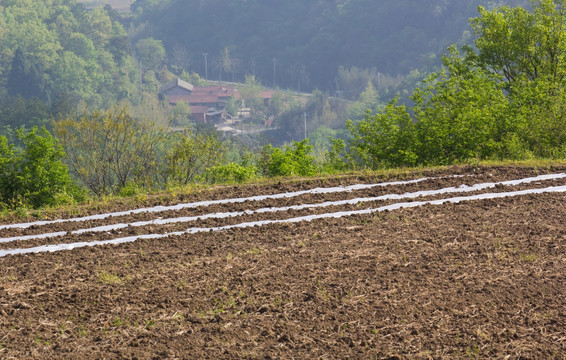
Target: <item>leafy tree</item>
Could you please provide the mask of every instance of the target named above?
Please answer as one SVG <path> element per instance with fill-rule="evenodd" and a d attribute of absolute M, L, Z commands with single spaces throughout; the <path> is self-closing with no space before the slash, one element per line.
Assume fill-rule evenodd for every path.
<path fill-rule="evenodd" d="M 95 71 L 94 67 L 89 68 L 89 64 L 85 60 L 85 59 L 70 51 L 64 51 L 60 57 L 57 60 L 52 69 L 52 76 L 56 77 L 59 81 L 51 87 L 54 93 L 59 93 L 68 92 L 82 99 L 89 98 L 96 88 L 96 85 L 92 76 L 89 75 L 91 71 Z"/>
<path fill-rule="evenodd" d="M 443 58 L 444 70 L 438 74 L 433 75 L 427 82 L 428 86 L 417 90 L 412 98 L 415 103 L 414 111 L 416 119 L 415 129 L 418 139 L 414 152 L 418 155 L 420 163 L 431 164 L 450 164 L 459 160 L 476 158 L 480 159 L 493 158 L 500 151 L 504 133 L 511 130 L 506 120 L 507 100 L 501 86 L 493 75 L 475 66 L 462 58 L 456 48 L 452 47 L 449 55 Z"/>
<path fill-rule="evenodd" d="M 80 23 L 82 33 L 90 35 L 89 37 L 97 47 L 105 48 L 109 43 L 114 31 L 113 27 L 114 27 L 112 20 L 108 14 L 107 10 L 101 7 L 96 7 L 93 9 L 83 14 L 85 20 Z"/>
<path fill-rule="evenodd" d="M 403 105 L 398 105 L 396 98 L 379 113 L 372 115 L 369 111 L 364 119 L 355 124 L 351 121 L 347 122 L 347 127 L 351 134 L 351 139 L 349 143 L 350 150 L 356 163 L 371 168 L 384 168 L 396 166 L 413 165 L 418 162 L 418 156 L 415 151 L 415 138 L 414 123 L 407 108 Z"/>
<path fill-rule="evenodd" d="M 131 50 L 131 46 L 128 37 L 125 35 L 120 35 L 120 34 L 111 38 L 109 42 L 108 51 L 113 55 L 114 61 L 123 66 L 125 60 L 128 56 Z"/>
<path fill-rule="evenodd" d="M 125 31 L 116 18 L 111 17 L 106 9 L 98 8 L 86 12 L 83 5 L 71 0 L 56 0 L 44 1 L 23 0 L 3 2 L 0 10 L 0 93 L 14 95 L 20 94 L 26 98 L 38 97 L 50 104 L 62 93 L 68 93 L 75 106 L 79 101 L 98 106 L 110 104 L 126 95 L 137 93 L 131 89 L 140 77 L 133 75 L 137 70 L 129 54 L 129 44 Z"/>
<path fill-rule="evenodd" d="M 226 151 L 217 136 L 204 132 L 187 132 L 179 137 L 166 156 L 166 169 L 167 181 L 172 183 L 185 185 L 195 181 L 208 169 L 215 168 L 221 165 L 224 161 Z"/>
<path fill-rule="evenodd" d="M 0 103 L 0 126 L 13 129 L 24 127 L 50 127 L 51 111 L 50 107 L 44 102 L 36 98 L 25 99 L 25 98 L 19 95 L 14 97 L 5 97 Z"/>
<path fill-rule="evenodd" d="M 157 67 L 164 59 L 165 55 L 165 50 L 161 40 L 157 40 L 151 37 L 145 39 L 139 40 L 136 44 L 136 51 L 137 51 L 139 60 L 140 60 L 145 68 L 153 69 Z"/>
<path fill-rule="evenodd" d="M 417 89 L 412 97 L 414 105 L 410 110 L 391 102 L 384 111 L 373 116 L 369 114 L 358 124 L 348 124 L 352 137 L 350 148 L 358 162 L 369 167 L 382 167 L 423 164 L 449 164 L 475 159 L 506 158 L 521 159 L 533 156 L 550 157 L 566 157 L 566 111 L 564 97 L 566 67 L 563 61 L 566 53 L 562 48 L 565 39 L 566 13 L 564 0 L 532 0 L 532 12 L 521 8 L 502 7 L 490 11 L 480 8 L 480 17 L 470 21 L 479 37 L 476 41 L 477 50 L 464 46 L 464 56 L 453 46 L 443 58 L 443 70 L 427 79 L 424 87 Z"/>
<path fill-rule="evenodd" d="M 566 75 L 566 0 L 531 0 L 533 11 L 529 11 L 525 8 L 504 6 L 491 10 L 487 10 L 483 7 L 479 8 L 480 16 L 471 20 L 472 27 L 478 37 L 475 43 L 477 50 L 477 61 L 494 74 L 501 74 L 509 84 L 524 79 L 531 81 L 541 77 L 556 83 L 563 81 Z M 468 49 L 469 53 L 473 53 L 473 49 Z"/>
<path fill-rule="evenodd" d="M 314 156 L 312 156 L 313 147 L 309 143 L 309 139 L 305 139 L 299 142 L 294 142 L 290 145 L 286 145 L 283 149 L 274 147 L 270 145 L 264 146 L 261 153 L 260 165 L 260 169 L 263 174 L 270 177 L 281 176 L 291 176 L 295 175 L 304 176 L 311 176 L 317 173 L 317 169 Z"/>
<path fill-rule="evenodd" d="M 0 200 L 9 206 L 29 205 L 36 208 L 48 205 L 55 205 L 74 200 L 80 198 L 80 192 L 71 180 L 68 167 L 61 162 L 65 154 L 60 144 L 47 130 L 35 128 L 28 132 L 17 130 L 17 136 L 22 145 L 21 149 L 8 142 L 5 137 L 0 136 L 0 187 Z"/>
<path fill-rule="evenodd" d="M 26 98 L 30 98 L 34 97 L 42 99 L 45 82 L 43 78 L 37 69 L 37 67 L 26 59 L 21 49 L 19 47 L 16 51 L 8 78 L 8 82 L 7 86 L 9 94 L 13 96 L 22 96 Z"/>
<path fill-rule="evenodd" d="M 508 123 L 513 124 L 513 131 L 510 135 L 506 148 L 509 157 L 521 159 L 536 156 L 548 158 L 566 158 L 566 91 L 564 86 L 557 86 L 551 81 L 544 79 L 537 79 L 534 81 L 521 83 L 521 91 L 513 91 L 512 100 L 509 105 Z"/>
<path fill-rule="evenodd" d="M 144 120 L 138 120 L 132 117 L 125 106 L 117 106 L 105 112 L 96 111 L 91 114 L 85 112 L 77 117 L 71 115 L 56 122 L 53 130 L 67 152 L 67 160 L 74 174 L 96 195 L 101 195 L 113 192 L 118 193 L 122 188 L 130 183 L 136 183 L 145 186 L 153 186 L 158 180 L 159 147 L 164 145 L 165 134 L 164 130 L 152 122 Z"/>
<path fill-rule="evenodd" d="M 72 33 L 66 43 L 66 49 L 73 52 L 75 55 L 79 56 L 83 59 L 88 62 L 94 60 L 96 54 L 94 45 L 92 41 L 85 35 L 81 33 Z"/>
<path fill-rule="evenodd" d="M 477 50 L 467 49 L 467 57 L 499 79 L 509 93 L 508 97 L 509 105 L 508 123 L 512 124 L 507 151 L 516 155 L 529 156 L 530 153 L 540 156 L 561 157 L 566 155 L 564 147 L 564 125 L 566 121 L 564 110 L 564 88 L 566 84 L 566 0 L 531 0 L 532 11 L 519 7 L 513 8 L 505 6 L 489 11 L 480 7 L 480 16 L 471 20 L 471 24 L 478 37 L 475 43 Z"/>
<path fill-rule="evenodd" d="M 251 113 L 253 118 L 257 118 L 264 114 L 265 110 L 262 97 L 263 86 L 256 80 L 254 76 L 248 75 L 246 78 L 245 85 L 240 88 L 240 94 L 244 104 L 251 109 Z"/>
<path fill-rule="evenodd" d="M 378 82 L 378 73 L 376 68 L 366 69 L 360 69 L 356 67 L 346 68 L 343 66 L 338 67 L 338 73 L 336 77 L 337 89 L 340 95 L 341 96 L 351 100 L 356 100 L 359 96 L 367 87 L 369 82 Z"/>
<path fill-rule="evenodd" d="M 378 109 L 379 101 L 379 96 L 375 88 L 371 82 L 368 82 L 366 87 L 364 91 L 360 94 L 358 101 L 350 105 L 348 110 L 350 119 L 360 119 L 364 116 L 367 111 L 374 112 Z"/>
<path fill-rule="evenodd" d="M 187 126 L 189 123 L 189 117 L 191 113 L 190 105 L 182 100 L 177 102 L 173 109 L 173 114 L 174 112 L 175 117 L 174 121 L 176 125 L 181 126 Z"/>

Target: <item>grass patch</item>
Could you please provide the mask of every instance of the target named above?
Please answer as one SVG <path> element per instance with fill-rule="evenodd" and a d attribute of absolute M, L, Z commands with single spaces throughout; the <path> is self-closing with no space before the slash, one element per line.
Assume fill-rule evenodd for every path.
<path fill-rule="evenodd" d="M 145 322 L 145 327 L 148 329 L 152 329 L 156 326 L 156 322 L 153 320 L 150 319 Z"/>
<path fill-rule="evenodd" d="M 535 254 L 531 253 L 527 254 L 520 254 L 520 256 L 519 257 L 522 262 L 526 262 L 531 263 L 536 261 L 537 260 L 537 256 Z"/>
<path fill-rule="evenodd" d="M 246 249 L 246 253 L 252 255 L 259 255 L 263 253 L 263 249 L 256 247 L 252 248 L 251 248 L 247 250 Z"/>
<path fill-rule="evenodd" d="M 118 275 L 110 273 L 110 272 L 103 271 L 99 273 L 98 277 L 98 281 L 105 284 L 118 284 L 122 283 L 123 279 L 118 276 Z"/>

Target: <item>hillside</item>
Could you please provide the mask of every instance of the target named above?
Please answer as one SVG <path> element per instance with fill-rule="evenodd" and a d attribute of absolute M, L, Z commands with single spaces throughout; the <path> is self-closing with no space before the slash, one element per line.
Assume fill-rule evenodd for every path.
<path fill-rule="evenodd" d="M 0 94 L 2 98 L 0 105 L 3 109 L 12 102 L 8 97 L 36 98 L 51 106 L 66 102 L 74 104 L 82 101 L 91 106 L 103 107 L 125 98 L 131 97 L 136 91 L 136 67 L 131 56 L 127 34 L 120 23 L 118 14 L 103 8 L 87 9 L 73 0 L 54 0 L 49 2 L 25 0 L 26 1 L 6 2 L 0 9 Z M 0 117 L 0 125 L 18 126 L 30 119 L 17 119 L 9 122 L 8 117 L 18 118 L 11 112 Z"/>
<path fill-rule="evenodd" d="M 263 80 L 264 85 L 308 89 L 318 88 L 326 91 L 347 90 L 335 82 L 340 67 L 349 68 L 371 69 L 386 82 L 388 76 L 394 78 L 399 74 L 407 74 L 414 69 L 427 70 L 439 65 L 439 55 L 450 44 L 471 41 L 468 19 L 477 15 L 477 5 L 495 6 L 494 1 L 478 0 L 411 0 L 378 2 L 374 0 L 290 1 L 249 1 L 217 0 L 204 2 L 196 0 L 170 0 L 166 1 L 137 0 L 132 7 L 139 28 L 138 38 L 151 36 L 162 40 L 171 59 L 181 53 L 190 58 L 189 68 L 203 75 L 207 69 L 210 79 L 230 78 L 241 79 L 247 73 L 253 73 Z M 495 2 L 499 4 L 526 4 L 526 0 L 507 0 Z M 208 54 L 208 70 L 202 54 Z"/>

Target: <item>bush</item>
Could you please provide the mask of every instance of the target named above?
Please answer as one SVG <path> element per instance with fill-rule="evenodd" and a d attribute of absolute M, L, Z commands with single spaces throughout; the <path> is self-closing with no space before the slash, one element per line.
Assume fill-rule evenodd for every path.
<path fill-rule="evenodd" d="M 22 147 L 17 147 L 13 144 L 9 144 L 5 137 L 0 137 L 0 189 L 0 198 L 3 203 L 12 208 L 23 206 L 31 206 L 36 208 L 48 205 L 49 206 L 72 202 L 84 196 L 84 192 L 72 182 L 68 167 L 61 162 L 65 154 L 60 144 L 45 128 L 40 129 L 34 128 L 28 132 L 20 129 L 16 132 L 18 140 L 22 143 Z"/>
<path fill-rule="evenodd" d="M 248 165 L 244 166 L 236 163 L 230 163 L 211 167 L 206 170 L 203 176 L 204 180 L 209 183 L 242 183 L 255 177 L 257 173 L 257 167 L 253 165 Z"/>
<path fill-rule="evenodd" d="M 385 109 L 377 114 L 372 115 L 368 112 L 363 120 L 355 124 L 351 120 L 347 124 L 347 128 L 351 133 L 352 137 L 349 143 L 352 154 L 356 162 L 363 166 L 374 168 L 385 168 L 394 166 L 413 165 L 417 162 L 417 156 L 414 151 L 415 145 L 415 139 L 414 124 L 408 111 L 404 105 L 398 105 L 395 98 Z"/>
<path fill-rule="evenodd" d="M 168 183 L 186 185 L 199 179 L 208 170 L 220 166 L 224 162 L 226 149 L 216 135 L 199 132 L 189 132 L 178 136 L 174 144 L 166 156 L 165 177 Z"/>
<path fill-rule="evenodd" d="M 110 193 L 119 193 L 123 187 L 132 182 L 148 188 L 158 182 L 157 176 L 160 148 L 166 144 L 166 130 L 150 120 L 144 119 L 139 120 L 133 117 L 125 106 L 117 106 L 104 112 L 96 111 L 90 114 L 86 111 L 78 117 L 69 116 L 56 122 L 54 129 L 56 135 L 61 141 L 68 155 L 66 160 L 79 180 L 96 195 L 104 195 Z"/>
<path fill-rule="evenodd" d="M 299 142 L 294 142 L 290 145 L 285 146 L 284 149 L 276 148 L 270 145 L 263 146 L 260 163 L 261 172 L 265 175 L 271 177 L 280 176 L 290 176 L 294 175 L 305 176 L 311 176 L 316 174 L 318 170 L 315 164 L 315 159 L 312 155 L 313 148 L 309 143 L 309 138 Z"/>

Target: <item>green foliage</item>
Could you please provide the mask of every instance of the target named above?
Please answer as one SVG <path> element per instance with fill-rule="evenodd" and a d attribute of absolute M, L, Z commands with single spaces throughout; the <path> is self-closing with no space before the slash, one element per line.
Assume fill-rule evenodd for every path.
<path fill-rule="evenodd" d="M 29 62 L 24 56 L 22 51 L 19 47 L 16 51 L 8 77 L 7 86 L 8 93 L 12 96 L 21 96 L 27 98 L 42 98 L 44 94 L 45 81 L 39 73 L 35 64 Z"/>
<path fill-rule="evenodd" d="M 366 88 L 360 95 L 358 100 L 349 106 L 348 111 L 350 119 L 358 120 L 364 117 L 364 115 L 367 111 L 374 112 L 378 110 L 379 100 L 379 96 L 375 88 L 371 82 L 368 82 Z"/>
<path fill-rule="evenodd" d="M 145 68 L 153 69 L 157 67 L 163 60 L 165 56 L 165 50 L 163 47 L 162 41 L 151 38 L 142 39 L 137 42 L 135 47 L 138 54 L 138 58 L 142 63 Z"/>
<path fill-rule="evenodd" d="M 256 80 L 254 76 L 248 75 L 245 80 L 245 84 L 240 89 L 241 97 L 245 106 L 251 108 L 252 114 L 252 118 L 262 117 L 260 116 L 263 115 L 265 109 L 264 109 L 262 96 L 263 86 Z"/>
<path fill-rule="evenodd" d="M 566 156 L 566 57 L 566 0 L 532 0 L 533 10 L 504 7 L 488 11 L 480 7 L 480 17 L 471 20 L 474 31 L 480 36 L 476 41 L 477 52 L 470 47 L 464 47 L 464 56 L 452 45 L 443 59 L 443 71 L 430 76 L 411 98 L 415 104 L 411 109 L 393 102 L 376 115 L 367 114 L 365 119 L 356 124 L 350 122 L 347 127 L 351 133 L 350 150 L 356 164 L 373 168 L 399 166 L 450 164 L 473 160 L 496 159 L 527 159 L 532 157 L 561 158 Z"/>
<path fill-rule="evenodd" d="M 47 104 L 37 98 L 26 99 L 20 95 L 15 97 L 7 97 L 0 101 L 0 127 L 7 129 L 14 129 L 25 126 L 29 128 L 34 127 L 50 127 L 51 110 Z M 5 130 L 0 129 L 0 134 L 7 135 Z"/>
<path fill-rule="evenodd" d="M 209 175 L 212 182 L 216 182 L 215 177 L 225 174 L 228 169 L 216 168 L 221 166 L 224 161 L 226 150 L 218 138 L 215 134 L 210 134 L 199 132 L 189 132 L 179 135 L 166 157 L 166 178 L 169 183 L 185 185 L 195 181 L 209 169 L 215 169 L 210 171 Z"/>
<path fill-rule="evenodd" d="M 250 180 L 256 177 L 258 169 L 255 165 L 251 164 L 243 165 L 231 162 L 230 163 L 213 166 L 206 169 L 202 177 L 207 183 L 242 183 Z"/>
<path fill-rule="evenodd" d="M 358 99 L 359 95 L 366 89 L 369 83 L 378 83 L 378 73 L 376 68 L 374 67 L 370 69 L 360 69 L 357 67 L 346 68 L 343 66 L 339 66 L 336 78 L 337 86 L 342 96 L 347 99 L 354 100 Z"/>
<path fill-rule="evenodd" d="M 117 18 L 110 17 L 109 10 L 98 7 L 87 12 L 82 5 L 72 0 L 57 0 L 43 1 L 24 0 L 3 2 L 0 8 L 0 93 L 7 92 L 12 95 L 21 95 L 25 98 L 37 97 L 51 104 L 61 93 L 69 94 L 75 103 L 81 100 L 91 105 L 104 105 L 112 103 L 130 93 L 133 84 L 139 76 L 129 77 L 137 68 L 132 65 L 126 33 Z"/>
<path fill-rule="evenodd" d="M 62 163 L 64 152 L 57 140 L 45 129 L 34 128 L 28 132 L 17 130 L 17 138 L 22 144 L 21 148 L 9 143 L 5 137 L 0 136 L 0 191 L 0 200 L 9 207 L 30 206 L 36 208 L 61 204 L 71 202 L 80 198 L 81 193 L 71 180 L 67 166 Z"/>
<path fill-rule="evenodd" d="M 479 8 L 480 16 L 471 20 L 471 26 L 479 38 L 474 42 L 477 49 L 477 60 L 493 73 L 503 75 L 508 83 L 513 83 L 524 78 L 531 81 L 542 77 L 549 81 L 556 82 L 562 81 L 566 75 L 566 0 L 530 0 L 534 11 L 529 11 L 525 8 L 504 6 L 493 10 L 486 10 L 483 6 Z"/>
<path fill-rule="evenodd" d="M 493 0 L 461 1 L 439 1 L 401 0 L 376 3 L 376 0 L 340 0 L 318 1 L 288 0 L 283 2 L 218 0 L 214 1 L 189 0 L 145 1 L 138 0 L 134 4 L 135 22 L 142 30 L 140 37 L 153 37 L 162 39 L 168 52 L 180 45 L 197 55 L 209 53 L 209 79 L 236 75 L 243 82 L 245 74 L 252 74 L 271 87 L 274 80 L 274 56 L 276 60 L 275 85 L 300 90 L 324 89 L 328 91 L 341 90 L 352 94 L 345 94 L 348 99 L 356 99 L 371 80 L 361 73 L 355 74 L 349 79 L 341 78 L 336 88 L 333 80 L 341 65 L 345 68 L 377 69 L 371 73 L 407 74 L 414 68 L 421 69 L 436 65 L 438 58 L 434 56 L 441 49 L 464 38 L 468 18 L 474 14 L 478 4 L 491 5 Z M 223 61 L 228 47 L 231 63 Z M 525 0 L 505 0 L 505 3 L 517 3 Z M 198 71 L 205 71 L 199 60 Z M 356 88 L 357 81 L 362 78 L 360 87 Z M 179 31 L 186 28 L 190 23 L 190 31 Z M 210 65 L 218 62 L 218 68 Z"/>
<path fill-rule="evenodd" d="M 533 154 L 540 157 L 551 158 L 566 158 L 566 81 L 559 85 L 540 77 L 534 81 L 521 83 L 516 85 L 522 91 L 516 90 L 513 94 L 509 112 L 515 126 L 515 134 L 522 140 L 523 148 L 527 149 L 526 155 Z"/>
<path fill-rule="evenodd" d="M 267 145 L 263 147 L 259 166 L 262 174 L 270 177 L 281 176 L 292 176 L 296 175 L 303 176 L 311 176 L 317 173 L 317 169 L 315 159 L 312 155 L 313 148 L 309 143 L 309 138 L 299 142 L 293 142 L 290 146 L 286 145 L 283 149 Z"/>
<path fill-rule="evenodd" d="M 96 111 L 91 114 L 85 111 L 81 116 L 69 116 L 56 122 L 53 130 L 67 152 L 67 161 L 76 176 L 96 195 L 101 195 L 113 192 L 117 193 L 129 183 L 136 183 L 148 187 L 158 182 L 160 147 L 165 145 L 165 131 L 157 124 L 144 119 L 138 120 L 131 116 L 127 108 L 123 106 L 113 108 L 105 112 Z"/>
<path fill-rule="evenodd" d="M 416 91 L 413 97 L 415 104 L 414 111 L 416 119 L 415 127 L 417 138 L 413 154 L 418 154 L 419 163 L 430 164 L 448 164 L 467 159 L 483 159 L 495 157 L 500 149 L 503 134 L 510 129 L 505 117 L 507 101 L 501 87 L 493 76 L 463 59 L 455 48 L 450 48 L 450 54 L 443 59 L 445 70 L 426 81 L 427 87 Z"/>
<path fill-rule="evenodd" d="M 391 103 L 387 105 L 384 111 L 374 115 L 368 112 L 363 120 L 355 124 L 351 121 L 346 125 L 352 136 L 350 142 L 350 150 L 355 160 L 358 164 L 372 168 L 382 168 L 407 165 L 412 167 L 417 161 L 417 155 L 414 150 L 416 141 L 415 137 L 413 121 L 408 111 L 404 105 L 398 105 L 396 98 Z"/>
<path fill-rule="evenodd" d="M 198 74 L 194 72 L 189 73 L 185 71 L 183 71 L 180 75 L 179 77 L 183 80 L 195 86 L 204 86 L 204 82 Z"/>
<path fill-rule="evenodd" d="M 346 148 L 346 142 L 342 139 L 331 139 L 332 145 L 328 153 L 324 166 L 326 173 L 333 173 L 337 171 L 341 171 L 345 170 L 348 166 L 349 161 L 347 160 L 347 156 L 345 152 Z"/>
<path fill-rule="evenodd" d="M 190 105 L 181 100 L 179 101 L 178 101 L 173 109 L 173 112 L 175 116 L 174 123 L 179 126 L 187 126 L 189 123 L 189 116 L 191 113 Z"/>

